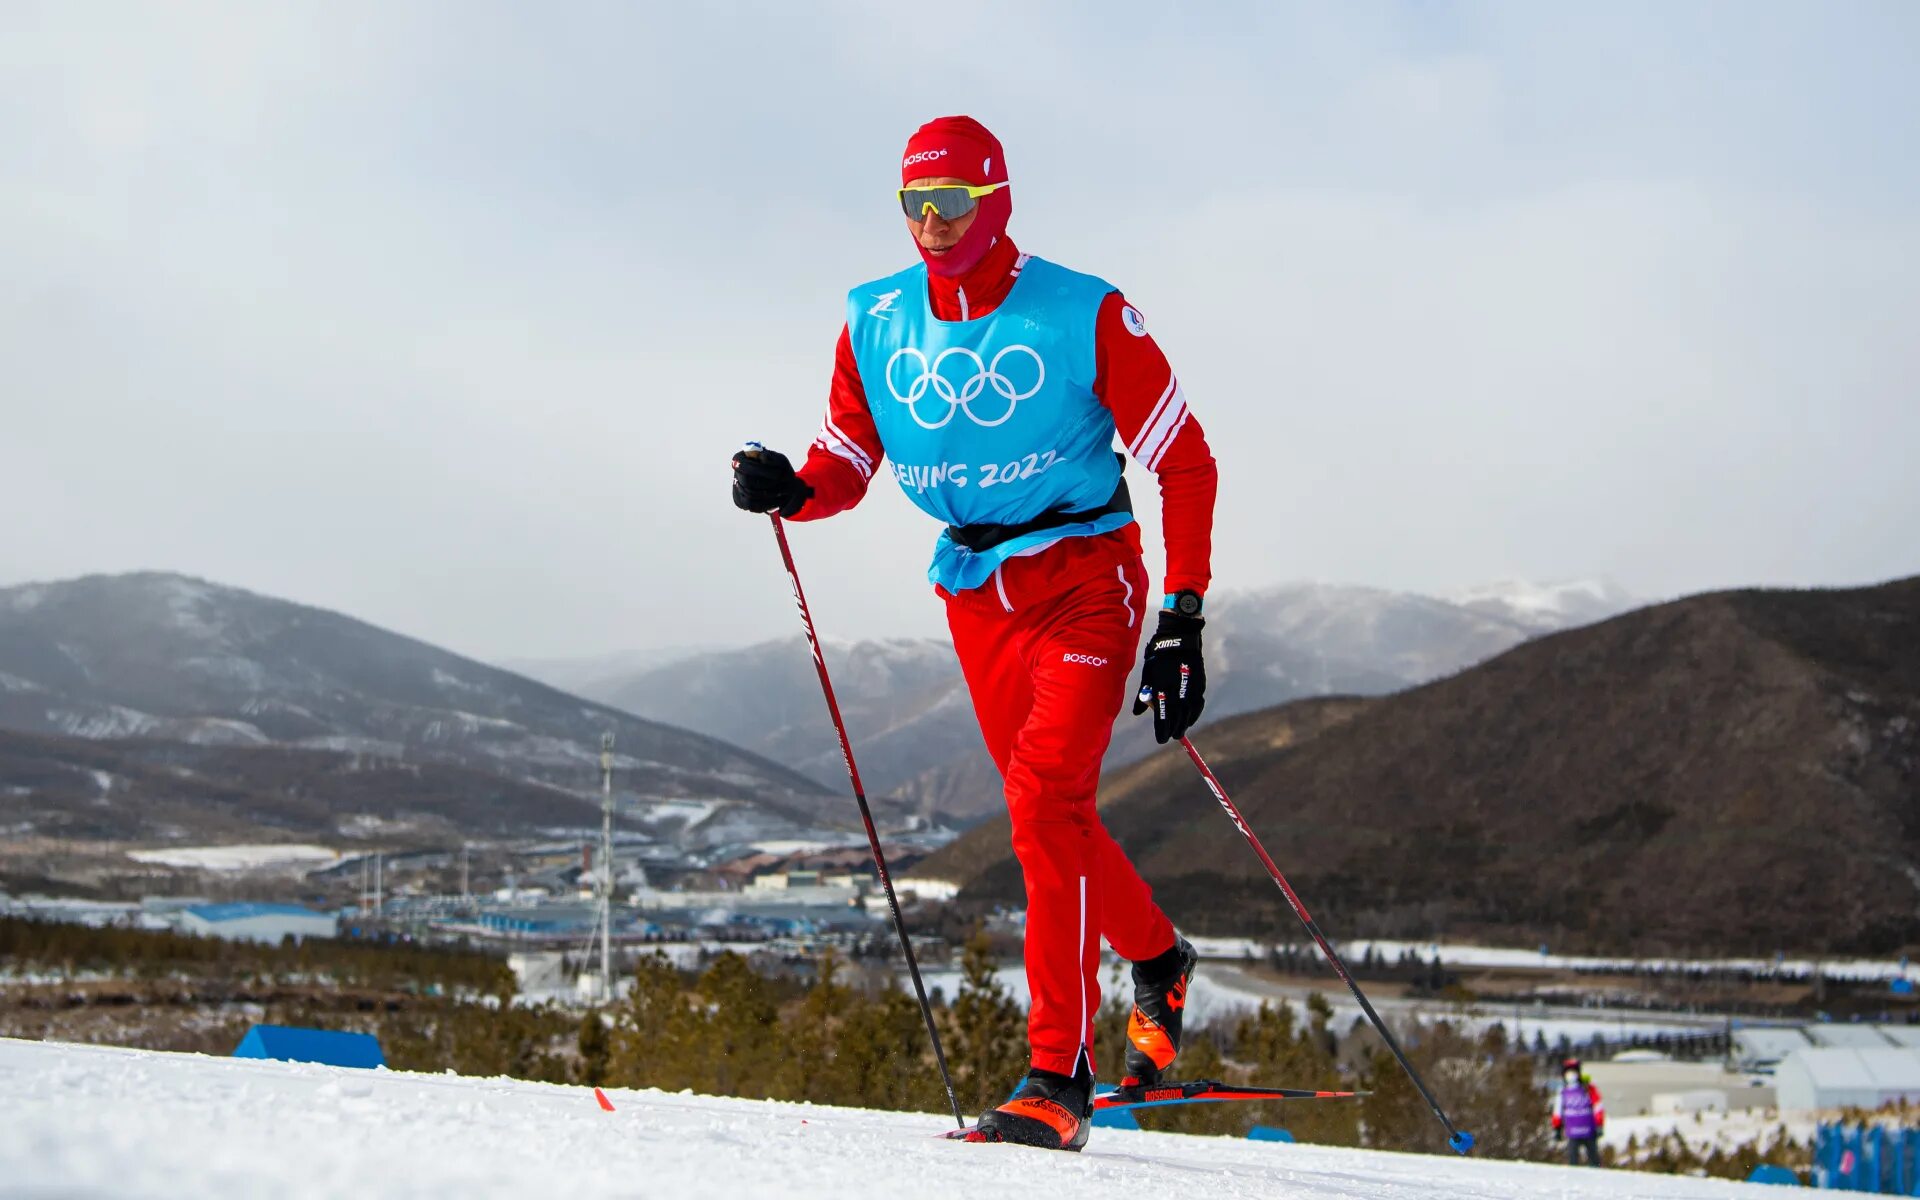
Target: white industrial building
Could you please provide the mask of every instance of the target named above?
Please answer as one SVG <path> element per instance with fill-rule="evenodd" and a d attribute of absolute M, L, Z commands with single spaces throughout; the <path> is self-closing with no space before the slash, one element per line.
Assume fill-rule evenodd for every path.
<path fill-rule="evenodd" d="M 1770 1080 L 1729 1072 L 1721 1062 L 1679 1062 L 1651 1053 L 1630 1051 L 1610 1060 L 1585 1062 L 1585 1069 L 1604 1096 L 1609 1115 L 1621 1117 L 1713 1111 L 1769 1109 L 1777 1103 Z"/>
<path fill-rule="evenodd" d="M 296 940 L 311 938 L 334 938 L 337 934 L 337 920 L 334 915 L 294 905 L 243 902 L 199 905 L 185 909 L 179 916 L 178 928 L 185 933 L 217 937 L 229 940 L 245 940 L 277 944 L 290 935 Z"/>
<path fill-rule="evenodd" d="M 1747 1027 L 1734 1030 L 1732 1037 L 1732 1064 L 1736 1070 L 1744 1072 L 1772 1073 L 1788 1054 L 1811 1046 L 1809 1039 L 1798 1027 Z"/>
<path fill-rule="evenodd" d="M 855 906 L 861 900 L 862 892 L 858 887 L 795 885 L 790 881 L 784 886 L 751 887 L 737 891 L 683 891 L 635 890 L 631 900 L 641 910 L 685 911 L 714 910 L 742 913 L 754 912 L 756 906 L 776 905 L 783 908 L 847 908 Z"/>
<path fill-rule="evenodd" d="M 1920 1050 L 1896 1048 L 1884 1042 L 1879 1048 L 1809 1048 L 1792 1051 L 1781 1061 L 1774 1075 L 1781 1110 L 1812 1110 L 1854 1107 L 1872 1110 L 1892 1103 L 1920 1101 Z"/>
<path fill-rule="evenodd" d="M 1881 1030 L 1880 1026 L 1869 1024 L 1823 1023 L 1803 1026 L 1805 1034 L 1816 1048 L 1882 1049 L 1894 1044 Z"/>

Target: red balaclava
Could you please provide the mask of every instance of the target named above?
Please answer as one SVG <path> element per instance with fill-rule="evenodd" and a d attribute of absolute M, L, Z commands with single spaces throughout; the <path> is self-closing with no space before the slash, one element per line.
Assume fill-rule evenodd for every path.
<path fill-rule="evenodd" d="M 947 116 L 925 123 L 910 138 L 902 159 L 902 186 L 914 179 L 930 177 L 958 178 L 978 187 L 1008 181 L 1004 155 L 998 139 L 980 123 L 969 116 Z M 1003 188 L 981 199 L 971 226 L 949 253 L 937 259 L 920 250 L 930 273 L 947 277 L 961 276 L 973 268 L 1005 233 L 1011 212 L 1010 188 Z"/>

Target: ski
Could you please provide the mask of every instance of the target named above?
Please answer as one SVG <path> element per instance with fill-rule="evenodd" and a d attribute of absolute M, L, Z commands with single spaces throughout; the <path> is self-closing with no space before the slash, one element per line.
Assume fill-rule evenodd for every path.
<path fill-rule="evenodd" d="M 1254 1087 L 1202 1080 L 1186 1082 L 1165 1082 L 1146 1087 L 1119 1087 L 1096 1094 L 1093 1103 L 1095 1111 L 1141 1108 L 1207 1102 L 1331 1099 L 1350 1099 L 1365 1096 L 1367 1092 Z"/>
<path fill-rule="evenodd" d="M 1244 1086 L 1205 1080 L 1179 1082 L 1167 1081 L 1148 1087 L 1114 1087 L 1095 1094 L 1093 1106 L 1095 1112 L 1197 1103 L 1252 1101 L 1339 1099 L 1357 1099 L 1371 1094 L 1363 1091 L 1332 1091 Z M 942 1131 L 938 1136 L 947 1140 L 973 1141 L 986 1139 L 973 1136 L 977 1131 L 972 1127 Z"/>

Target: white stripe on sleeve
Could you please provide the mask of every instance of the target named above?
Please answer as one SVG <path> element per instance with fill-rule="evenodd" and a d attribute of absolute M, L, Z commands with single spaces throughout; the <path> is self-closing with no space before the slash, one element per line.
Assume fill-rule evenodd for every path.
<path fill-rule="evenodd" d="M 1143 452 L 1135 454 L 1136 459 L 1151 470 L 1157 470 L 1159 461 L 1186 420 L 1188 411 L 1183 391 L 1177 385 L 1165 408 L 1141 442 Z"/>
<path fill-rule="evenodd" d="M 832 433 L 846 448 L 855 457 L 866 466 L 869 475 L 874 465 L 873 459 L 854 439 L 849 437 L 833 422 L 830 415 L 824 420 L 824 428 Z"/>
<path fill-rule="evenodd" d="M 1137 433 L 1133 443 L 1128 446 L 1128 453 L 1138 460 L 1142 455 L 1149 434 L 1164 413 L 1170 402 L 1178 391 L 1177 377 L 1170 375 L 1169 382 L 1164 392 Z"/>
<path fill-rule="evenodd" d="M 824 426 L 816 443 L 847 462 L 859 472 L 863 479 L 870 479 L 873 472 L 873 463 L 856 443 L 845 437 L 829 420 Z"/>
<path fill-rule="evenodd" d="M 1166 453 L 1176 442 L 1188 419 L 1189 413 L 1183 408 L 1178 420 L 1164 442 L 1145 465 L 1152 471 L 1157 472 Z"/>

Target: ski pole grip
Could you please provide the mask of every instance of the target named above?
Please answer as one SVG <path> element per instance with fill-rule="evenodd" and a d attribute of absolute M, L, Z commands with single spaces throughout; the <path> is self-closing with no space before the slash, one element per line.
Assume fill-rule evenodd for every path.
<path fill-rule="evenodd" d="M 763 444 L 756 441 L 748 441 L 743 444 L 739 453 L 745 457 L 755 459 L 759 458 L 764 450 Z"/>

